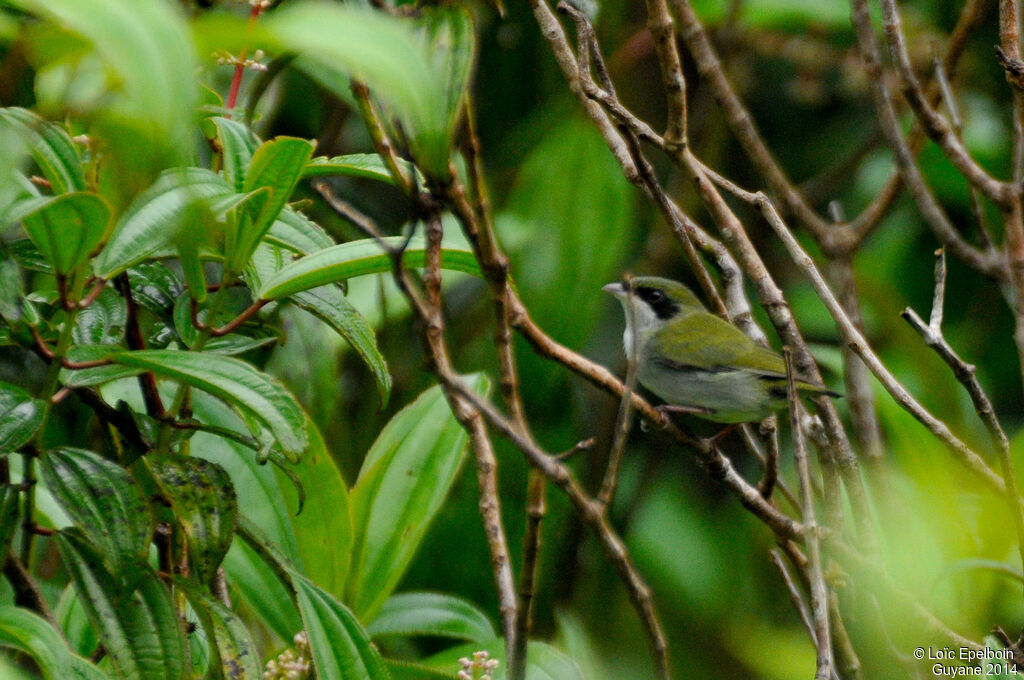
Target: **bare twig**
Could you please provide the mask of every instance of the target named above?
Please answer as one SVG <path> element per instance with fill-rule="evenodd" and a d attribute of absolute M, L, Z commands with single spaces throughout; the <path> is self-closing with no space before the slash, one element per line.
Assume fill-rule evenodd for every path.
<path fill-rule="evenodd" d="M 935 270 L 935 289 L 930 321 L 927 325 L 913 309 L 907 308 L 900 314 L 922 337 L 926 343 L 949 365 L 957 379 L 967 391 L 978 415 L 985 426 L 999 458 L 1006 498 L 1018 538 L 1018 548 L 1024 568 L 1024 509 L 1011 457 L 1009 441 L 995 414 L 992 404 L 976 376 L 975 366 L 964 362 L 943 337 L 941 327 L 944 301 L 946 273 L 945 254 L 939 250 Z"/>
<path fill-rule="evenodd" d="M 783 352 L 786 361 L 790 423 L 794 446 L 794 462 L 797 469 L 803 522 L 806 530 L 805 537 L 808 559 L 808 578 L 810 586 L 810 612 L 814 628 L 814 635 L 817 651 L 817 663 L 816 680 L 830 680 L 833 670 L 832 641 L 829 624 L 827 588 L 825 584 L 817 522 L 815 516 L 808 455 L 800 424 L 801 405 L 795 383 L 793 357 L 788 347 L 784 347 Z"/>
<path fill-rule="evenodd" d="M 802 248 L 765 195 L 760 192 L 748 195 L 749 199 L 761 206 L 763 216 L 783 243 L 794 262 L 810 279 L 813 287 L 835 321 L 845 343 L 862 358 L 871 371 L 896 401 L 920 422 L 951 451 L 955 458 L 961 462 L 982 481 L 1000 493 L 1005 493 L 1005 484 L 976 452 L 952 433 L 947 426 L 924 408 L 889 371 L 874 352 L 861 332 L 855 326 L 830 289 L 811 258 Z"/>

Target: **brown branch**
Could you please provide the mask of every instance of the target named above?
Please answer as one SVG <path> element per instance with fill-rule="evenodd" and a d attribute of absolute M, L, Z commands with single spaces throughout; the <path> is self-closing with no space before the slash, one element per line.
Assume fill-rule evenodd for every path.
<path fill-rule="evenodd" d="M 613 441 L 610 451 L 604 478 L 597 498 L 599 502 L 606 506 L 612 502 L 617 487 L 619 470 L 630 430 L 632 410 L 632 396 L 636 389 L 638 364 L 637 353 L 639 345 L 635 317 L 635 300 L 631 276 L 627 274 L 624 278 L 624 287 L 626 291 L 627 303 L 625 308 L 626 324 L 626 332 L 631 334 L 629 345 L 633 350 L 626 355 L 627 367 L 623 393 L 620 400 L 614 431 Z"/>
<path fill-rule="evenodd" d="M 869 82 L 879 124 L 893 154 L 900 173 L 923 218 L 935 235 L 953 254 L 984 275 L 999 280 L 1006 280 L 1007 274 L 1002 259 L 990 251 L 982 251 L 965 241 L 956 229 L 926 183 L 916 163 L 913 152 L 902 131 L 881 65 L 881 58 L 866 0 L 851 0 L 853 18 L 862 59 Z"/>
<path fill-rule="evenodd" d="M 668 119 L 664 140 L 670 152 L 674 153 L 687 144 L 687 118 L 686 83 L 678 50 L 673 20 L 668 8 L 666 0 L 646 0 L 648 19 L 647 24 L 653 38 L 654 45 L 660 66 L 663 88 L 668 104 Z"/>
<path fill-rule="evenodd" d="M 126 303 L 126 313 L 125 336 L 129 348 L 133 350 L 141 350 L 146 348 L 146 341 L 142 334 L 138 321 L 138 308 L 133 296 L 128 275 L 124 273 L 115 279 L 115 284 Z M 159 418 L 164 415 L 165 409 L 159 393 L 156 377 L 152 371 L 147 371 L 137 376 L 147 412 L 151 417 Z"/>
<path fill-rule="evenodd" d="M 881 0 L 883 24 L 890 51 L 895 61 L 904 97 L 928 136 L 934 141 L 969 183 L 997 205 L 1004 206 L 1012 199 L 1013 188 L 993 178 L 973 160 L 951 125 L 932 107 L 913 70 L 903 32 L 901 16 L 895 0 Z"/>
<path fill-rule="evenodd" d="M 800 424 L 801 407 L 794 376 L 793 354 L 787 346 L 783 350 L 786 363 L 790 424 L 794 447 L 794 463 L 797 471 L 801 505 L 801 520 L 806 530 L 805 538 L 808 560 L 808 579 L 810 586 L 810 613 L 813 624 L 815 645 L 817 649 L 817 661 L 816 680 L 830 680 L 833 673 L 832 639 L 829 627 L 828 596 L 823 572 L 820 542 L 817 522 L 815 517 L 808 455 Z"/>
<path fill-rule="evenodd" d="M 933 349 L 947 364 L 968 393 L 979 417 L 986 428 L 999 459 L 1005 490 L 1005 494 L 1017 535 L 1020 558 L 1024 569 L 1024 509 L 1011 457 L 1009 441 L 997 418 L 992 404 L 977 378 L 975 366 L 968 364 L 956 353 L 943 336 L 941 328 L 943 312 L 946 271 L 944 251 L 939 250 L 936 263 L 934 300 L 929 323 L 925 324 L 915 311 L 908 307 L 900 314 L 922 337 L 927 345 Z"/>
<path fill-rule="evenodd" d="M 795 264 L 808 276 L 815 290 L 836 323 L 844 342 L 859 356 L 894 399 L 899 404 L 927 428 L 962 463 L 983 482 L 1000 493 L 1005 493 L 1005 486 L 1000 478 L 977 453 L 952 433 L 947 426 L 928 411 L 913 397 L 882 363 L 860 331 L 853 323 L 830 289 L 811 258 L 802 248 L 765 195 L 759 193 L 747 195 L 749 199 L 761 206 L 763 216 L 783 243 Z"/>
<path fill-rule="evenodd" d="M 48 621 L 53 629 L 57 631 L 63 631 L 62 627 L 58 625 L 48 604 L 42 592 L 33 580 L 32 576 L 21 559 L 13 551 L 8 553 L 3 565 L 3 573 L 14 592 L 14 605 L 31 610 Z"/>

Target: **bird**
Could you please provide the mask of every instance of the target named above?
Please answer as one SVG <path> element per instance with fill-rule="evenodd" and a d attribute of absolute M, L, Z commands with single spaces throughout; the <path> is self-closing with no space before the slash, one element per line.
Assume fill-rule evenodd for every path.
<path fill-rule="evenodd" d="M 662 277 L 638 276 L 605 285 L 603 289 L 619 299 L 627 316 L 623 341 L 626 357 L 635 357 L 637 381 L 669 405 L 665 410 L 688 412 L 710 421 L 732 425 L 760 421 L 787 406 L 787 379 L 786 362 L 780 354 L 755 342 L 729 322 L 709 312 L 693 292 L 682 283 Z M 801 394 L 842 396 L 817 382 L 797 376 L 795 385 Z"/>

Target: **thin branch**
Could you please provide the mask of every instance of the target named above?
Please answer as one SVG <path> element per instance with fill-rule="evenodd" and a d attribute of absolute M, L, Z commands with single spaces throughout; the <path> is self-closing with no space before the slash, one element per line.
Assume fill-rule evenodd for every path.
<path fill-rule="evenodd" d="M 904 96 L 914 114 L 928 135 L 939 147 L 970 184 L 996 204 L 1003 206 L 1011 199 L 1013 191 L 1008 185 L 993 178 L 973 160 L 952 127 L 930 104 L 913 70 L 903 32 L 901 16 L 895 0 L 880 0 L 883 18 L 883 24 L 890 52 L 894 58 Z"/>
<path fill-rule="evenodd" d="M 794 447 L 794 462 L 797 470 L 802 511 L 801 518 L 806 530 L 805 537 L 808 559 L 808 578 L 810 585 L 810 611 L 814 629 L 814 635 L 817 651 L 817 663 L 816 680 L 830 680 L 833 673 L 832 639 L 829 626 L 828 597 L 823 570 L 818 526 L 815 516 L 808 455 L 800 424 L 800 413 L 801 407 L 795 383 L 793 357 L 789 348 L 784 346 L 783 351 L 786 363 L 790 423 Z"/>
<path fill-rule="evenodd" d="M 671 151 L 687 144 L 687 118 L 686 83 L 678 50 L 673 20 L 668 8 L 666 0 L 647 0 L 648 27 L 652 35 L 660 66 L 663 88 L 668 104 L 668 119 L 664 140 Z"/>
<path fill-rule="evenodd" d="M 907 308 L 900 314 L 922 337 L 927 345 L 933 349 L 949 365 L 957 379 L 967 391 L 978 415 L 987 430 L 999 458 L 1006 498 L 1017 534 L 1019 555 L 1024 569 L 1024 509 L 1011 457 L 1009 441 L 995 414 L 992 404 L 977 378 L 975 366 L 964 362 L 943 337 L 941 326 L 942 322 L 946 273 L 945 254 L 940 249 L 936 263 L 934 300 L 929 325 L 925 323 L 913 309 Z"/>
<path fill-rule="evenodd" d="M 636 389 L 639 340 L 638 342 L 634 306 L 635 300 L 631 276 L 627 275 L 623 280 L 628 302 L 625 307 L 626 325 L 626 332 L 631 334 L 629 346 L 632 350 L 626 355 L 627 367 L 623 393 L 619 405 L 614 432 L 613 443 L 611 448 L 604 478 L 597 498 L 598 502 L 606 506 L 613 500 L 617 485 L 619 471 L 623 454 L 630 430 L 632 409 L 632 396 Z"/>
<path fill-rule="evenodd" d="M 862 59 L 869 82 L 879 124 L 893 154 L 900 173 L 922 216 L 938 239 L 948 247 L 949 251 L 978 271 L 994 279 L 1005 280 L 1007 275 L 1002 259 L 991 252 L 980 250 L 967 242 L 956 229 L 928 186 L 916 163 L 913 152 L 902 131 L 881 65 L 881 57 L 875 36 L 867 0 L 851 0 L 853 18 Z"/>
<path fill-rule="evenodd" d="M 798 587 L 784 563 L 778 549 L 772 549 L 769 554 L 770 559 L 780 574 L 786 587 L 789 597 L 812 641 L 817 647 L 818 643 L 815 626 Z M 831 668 L 830 680 L 839 680 L 839 676 L 835 668 Z"/>
<path fill-rule="evenodd" d="M 866 365 L 895 400 L 921 423 L 950 450 L 952 454 L 983 482 L 1000 493 L 1005 493 L 1005 484 L 986 462 L 965 443 L 955 436 L 945 424 L 925 409 L 887 369 L 859 330 L 853 323 L 830 289 L 811 258 L 802 248 L 765 195 L 759 192 L 755 194 L 747 194 L 745 199 L 761 207 L 762 215 L 785 246 L 795 264 L 808 276 L 815 290 L 836 323 L 844 342 L 863 359 Z"/>

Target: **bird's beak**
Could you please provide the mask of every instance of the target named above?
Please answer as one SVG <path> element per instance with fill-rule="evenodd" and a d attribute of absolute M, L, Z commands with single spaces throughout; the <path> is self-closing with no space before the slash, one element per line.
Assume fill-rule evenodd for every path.
<path fill-rule="evenodd" d="M 621 298 L 625 297 L 627 293 L 625 288 L 621 282 L 614 282 L 603 286 L 603 290 L 617 297 Z"/>

